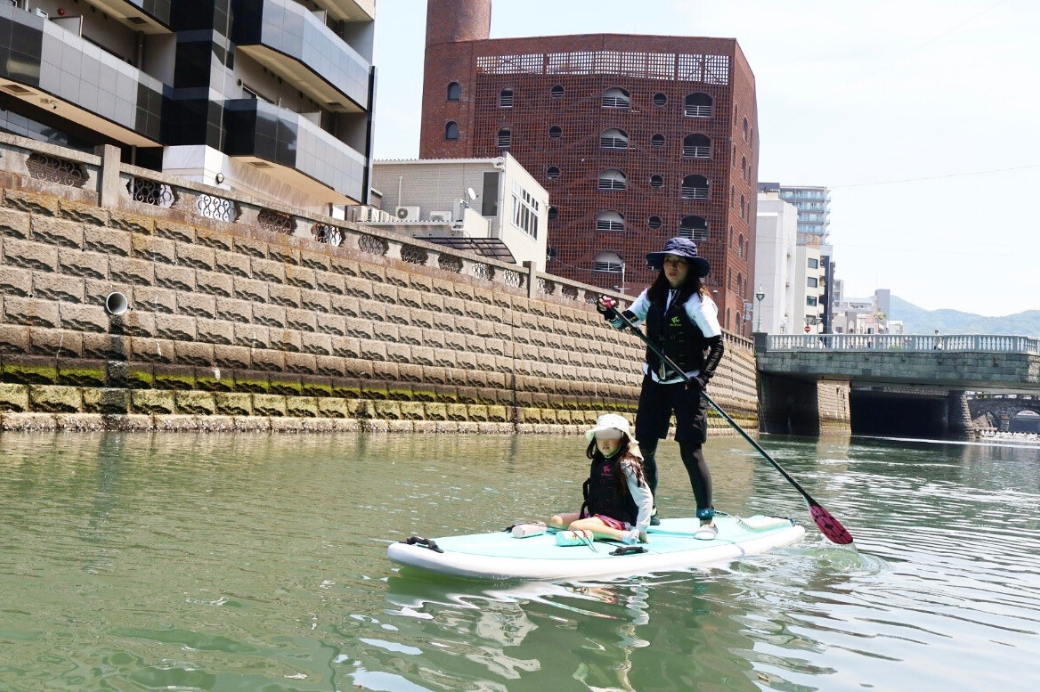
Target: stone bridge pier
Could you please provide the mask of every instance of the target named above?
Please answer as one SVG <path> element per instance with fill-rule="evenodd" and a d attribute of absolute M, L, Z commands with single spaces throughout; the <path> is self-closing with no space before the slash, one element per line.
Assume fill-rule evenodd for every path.
<path fill-rule="evenodd" d="M 759 373 L 759 419 L 761 432 L 814 436 L 825 434 L 847 434 L 851 432 L 850 384 L 848 380 L 831 379 L 807 380 Z"/>

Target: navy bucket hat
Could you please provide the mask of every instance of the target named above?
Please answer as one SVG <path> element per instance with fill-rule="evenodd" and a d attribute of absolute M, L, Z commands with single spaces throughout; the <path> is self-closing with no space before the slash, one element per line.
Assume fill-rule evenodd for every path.
<path fill-rule="evenodd" d="M 665 255 L 673 255 L 686 258 L 690 266 L 700 278 L 707 276 L 710 270 L 710 265 L 708 261 L 698 255 L 696 244 L 691 240 L 683 237 L 676 237 L 668 240 L 663 251 L 648 253 L 646 257 L 650 267 L 654 269 L 661 269 Z"/>

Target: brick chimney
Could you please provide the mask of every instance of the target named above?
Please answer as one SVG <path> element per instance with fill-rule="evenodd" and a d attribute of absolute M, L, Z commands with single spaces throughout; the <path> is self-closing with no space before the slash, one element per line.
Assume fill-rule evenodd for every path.
<path fill-rule="evenodd" d="M 491 0 L 428 0 L 427 15 L 426 44 L 427 48 L 438 45 L 466 41 L 488 40 L 490 33 L 491 9 Z"/>

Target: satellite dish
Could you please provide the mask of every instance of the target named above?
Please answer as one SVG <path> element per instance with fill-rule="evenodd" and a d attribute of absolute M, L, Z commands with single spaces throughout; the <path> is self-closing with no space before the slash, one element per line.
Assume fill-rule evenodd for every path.
<path fill-rule="evenodd" d="M 477 197 L 476 193 L 472 187 L 466 189 L 466 194 L 467 198 L 471 201 L 475 201 Z"/>

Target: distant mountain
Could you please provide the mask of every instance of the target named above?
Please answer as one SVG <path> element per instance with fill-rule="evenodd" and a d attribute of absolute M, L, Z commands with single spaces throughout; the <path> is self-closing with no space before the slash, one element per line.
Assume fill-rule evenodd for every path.
<path fill-rule="evenodd" d="M 889 319 L 902 321 L 907 334 L 929 334 L 937 329 L 943 334 L 996 334 L 1040 337 L 1040 310 L 1031 310 L 1010 315 L 997 317 L 990 317 L 947 309 L 930 311 L 919 307 L 892 294 L 890 301 L 890 310 Z"/>

